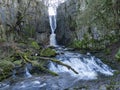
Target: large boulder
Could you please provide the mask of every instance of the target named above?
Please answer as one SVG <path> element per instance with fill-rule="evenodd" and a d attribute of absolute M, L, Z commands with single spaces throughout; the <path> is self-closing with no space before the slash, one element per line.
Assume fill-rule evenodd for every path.
<path fill-rule="evenodd" d="M 0 63 L 0 81 L 7 78 L 12 75 L 12 71 L 14 67 L 14 65 L 11 61 L 5 60 L 1 60 Z"/>

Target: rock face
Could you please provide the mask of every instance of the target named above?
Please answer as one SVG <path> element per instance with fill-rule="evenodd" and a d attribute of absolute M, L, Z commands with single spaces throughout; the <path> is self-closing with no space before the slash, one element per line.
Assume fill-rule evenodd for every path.
<path fill-rule="evenodd" d="M 37 21 L 36 26 L 36 38 L 39 43 L 47 45 L 45 44 L 49 44 L 50 28 L 49 21 L 49 20 L 47 7 L 46 6 L 42 6 L 40 5 L 41 8 L 40 9 L 41 14 L 37 16 L 39 17 L 36 18 Z"/>
<path fill-rule="evenodd" d="M 69 0 L 62 4 L 60 5 L 58 9 L 58 14 L 57 19 L 58 17 L 57 23 L 58 23 L 56 32 L 57 40 L 59 44 L 64 44 L 66 45 L 71 44 L 76 45 L 76 44 L 78 41 L 80 45 L 77 45 L 81 48 L 97 48 L 95 49 L 105 48 L 105 46 L 110 44 L 119 40 L 120 30 L 119 23 L 120 25 L 120 18 L 118 13 L 120 10 L 119 8 L 120 6 L 117 2 L 120 2 L 117 0 L 116 1 L 110 0 L 111 1 L 103 0 L 99 1 L 93 0 Z M 80 43 L 82 42 L 82 46 Z"/>
<path fill-rule="evenodd" d="M 47 6 L 44 5 L 44 2 L 36 0 L 33 1 L 27 0 L 26 1 L 22 0 L 11 1 L 3 0 L 5 1 L 0 1 L 0 40 L 8 39 L 7 40 L 12 42 L 15 37 L 15 40 L 19 38 L 19 39 L 23 37 L 22 35 L 24 34 L 25 39 L 30 38 L 36 38 L 37 42 L 43 44 L 48 44 L 49 40 L 49 30 L 50 32 L 49 20 L 48 15 Z M 19 35 L 14 34 L 11 32 L 18 33 Z"/>
<path fill-rule="evenodd" d="M 73 2 L 75 3 L 73 3 L 71 7 L 71 5 L 72 1 L 67 1 L 66 3 L 60 5 L 57 11 L 58 11 L 57 18 L 57 24 L 56 35 L 57 33 L 56 37 L 59 45 L 60 44 L 67 44 L 67 43 L 72 41 L 74 38 L 71 37 L 74 37 L 74 33 L 73 35 L 75 28 L 76 27 L 70 27 L 70 25 L 69 25 L 72 21 L 73 18 L 70 18 L 74 16 L 73 12 L 74 13 L 77 12 L 75 8 L 76 7 L 75 2 L 74 0 Z"/>

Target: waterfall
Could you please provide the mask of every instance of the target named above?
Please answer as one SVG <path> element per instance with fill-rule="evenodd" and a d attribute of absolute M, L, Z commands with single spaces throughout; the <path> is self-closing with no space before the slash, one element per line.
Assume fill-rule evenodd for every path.
<path fill-rule="evenodd" d="M 32 77 L 32 76 L 29 71 L 27 67 L 25 69 L 25 77 L 29 78 Z"/>
<path fill-rule="evenodd" d="M 56 15 L 52 15 L 52 17 L 50 14 L 49 18 L 51 30 L 50 41 L 50 46 L 54 46 L 55 47 L 57 45 L 56 40 L 56 36 L 55 32 L 56 26 Z"/>
<path fill-rule="evenodd" d="M 31 70 L 31 64 L 26 64 L 25 71 L 25 77 L 29 78 L 32 77 L 32 76 L 29 71 L 30 68 Z"/>
<path fill-rule="evenodd" d="M 56 47 L 57 46 L 56 37 L 55 31 L 56 29 L 56 21 L 57 11 L 56 13 L 57 8 L 60 4 L 65 2 L 67 0 L 46 0 L 44 1 L 45 5 L 49 6 L 48 7 L 49 19 L 49 21 L 51 29 L 50 42 L 50 46 L 52 46 Z"/>
<path fill-rule="evenodd" d="M 49 21 L 51 29 L 50 42 L 50 46 L 52 46 L 56 47 L 57 43 L 56 42 L 56 36 L 55 32 L 56 26 L 56 10 L 57 8 L 53 6 L 49 6 L 48 8 L 49 16 Z"/>

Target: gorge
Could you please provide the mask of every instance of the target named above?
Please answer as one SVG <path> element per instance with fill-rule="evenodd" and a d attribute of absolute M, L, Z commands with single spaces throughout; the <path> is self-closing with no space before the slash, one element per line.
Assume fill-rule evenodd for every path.
<path fill-rule="evenodd" d="M 32 1 L 28 0 L 24 1 L 23 0 L 14 2 L 15 1 L 6 1 L 2 0 L 0 3 L 1 7 L 0 12 L 0 54 L 0 90 L 119 90 L 120 88 L 120 69 L 119 64 L 120 56 L 119 49 L 120 45 L 119 40 L 120 33 L 119 20 L 119 7 L 118 0 L 114 1 L 103 0 L 99 1 L 93 0 L 43 0 L 36 0 Z"/>
<path fill-rule="evenodd" d="M 96 75 L 97 77 L 97 72 L 102 73 L 106 75 L 113 75 L 113 70 L 112 70 L 106 65 L 105 65 L 98 59 L 93 56 L 89 55 L 91 54 L 87 55 L 83 55 L 76 53 L 71 52 L 66 50 L 66 52 L 63 47 L 62 49 L 59 45 L 56 49 L 59 54 L 59 52 L 61 53 L 62 51 L 62 56 L 61 54 L 56 56 L 57 57 L 59 57 L 57 59 L 71 66 L 77 71 L 78 71 L 78 75 L 77 76 L 73 73 L 75 72 L 72 73 L 70 70 L 63 66 L 61 66 L 51 63 L 50 68 L 51 70 L 55 72 L 62 73 L 62 72 L 65 73 L 70 72 L 70 74 L 77 77 L 77 78 L 84 79 L 82 80 L 87 79 L 93 79 L 97 78 Z M 56 40 L 56 36 L 55 32 L 56 28 L 56 15 L 57 15 L 56 11 L 57 7 L 55 7 L 59 2 L 57 3 L 53 3 L 55 4 L 50 5 L 50 7 L 48 6 L 49 17 L 51 30 L 50 41 L 50 46 L 52 46 L 56 47 L 57 45 Z M 84 4 L 83 7 L 81 8 L 84 8 Z M 60 48 L 60 52 L 59 50 Z M 59 23 L 58 24 L 59 26 Z"/>

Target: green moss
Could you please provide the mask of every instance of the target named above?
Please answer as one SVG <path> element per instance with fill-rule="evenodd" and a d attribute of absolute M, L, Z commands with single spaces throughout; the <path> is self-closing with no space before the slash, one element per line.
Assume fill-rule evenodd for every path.
<path fill-rule="evenodd" d="M 17 60 L 13 62 L 15 66 L 21 66 L 22 60 Z"/>
<path fill-rule="evenodd" d="M 119 62 L 120 60 L 120 49 L 119 49 L 115 56 L 115 57 Z"/>
<path fill-rule="evenodd" d="M 40 47 L 36 41 L 32 41 L 31 44 L 32 47 L 36 49 L 40 49 Z"/>
<path fill-rule="evenodd" d="M 40 56 L 49 57 L 55 56 L 56 55 L 56 51 L 50 48 L 45 48 L 47 49 L 44 49 L 40 52 Z"/>
<path fill-rule="evenodd" d="M 1 62 L 0 60 L 0 73 L 1 71 L 0 76 L 0 81 L 8 77 L 11 73 L 14 67 L 14 64 L 11 62 L 6 60 L 2 60 Z"/>
<path fill-rule="evenodd" d="M 52 75 L 57 76 L 58 76 L 58 74 L 50 70 L 43 67 L 39 65 L 38 67 L 41 71 L 46 72 Z"/>
<path fill-rule="evenodd" d="M 77 49 L 78 49 L 82 48 L 83 44 L 82 41 L 79 40 L 75 40 L 75 42 L 74 40 L 70 46 L 71 47 Z"/>
<path fill-rule="evenodd" d="M 6 68 L 10 68 L 14 67 L 14 65 L 11 61 L 3 60 L 1 61 L 0 62 L 0 67 L 4 69 Z"/>
<path fill-rule="evenodd" d="M 114 85 L 107 85 L 106 88 L 108 90 L 115 90 L 115 89 Z"/>
<path fill-rule="evenodd" d="M 107 49 L 104 50 L 106 51 L 104 51 L 106 55 L 108 55 L 112 52 L 111 51 L 108 47 Z"/>
<path fill-rule="evenodd" d="M 5 42 L 6 40 L 1 38 L 0 41 L 1 42 Z"/>
<path fill-rule="evenodd" d="M 120 71 L 118 70 L 117 69 L 114 73 L 114 75 L 116 75 L 120 74 Z"/>
<path fill-rule="evenodd" d="M 26 25 L 26 27 L 24 29 L 24 30 L 27 34 L 26 33 L 26 37 L 34 37 L 35 35 L 35 28 L 31 25 L 30 24 Z"/>
<path fill-rule="evenodd" d="M 44 67 L 45 63 L 44 61 L 41 65 L 41 63 L 37 61 L 32 61 L 32 65 L 33 67 L 37 67 L 37 69 L 43 72 L 48 73 L 55 76 L 58 76 L 58 74 L 54 72 L 49 70 Z M 42 59 L 42 61 L 43 61 L 43 60 Z"/>

